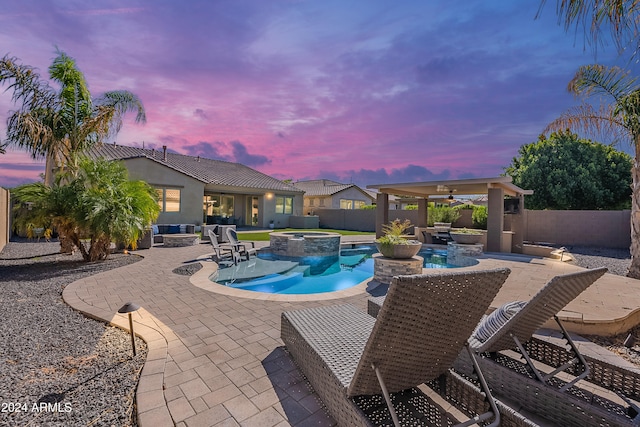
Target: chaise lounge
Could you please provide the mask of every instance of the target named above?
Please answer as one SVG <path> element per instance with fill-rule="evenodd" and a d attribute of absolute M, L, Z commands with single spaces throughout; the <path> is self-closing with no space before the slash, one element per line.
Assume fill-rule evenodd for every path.
<path fill-rule="evenodd" d="M 373 425 L 446 425 L 459 422 L 455 417 L 438 407 L 417 387 L 429 381 L 445 376 L 475 327 L 510 273 L 509 269 L 394 277 L 385 303 L 376 319 L 350 305 L 319 307 L 282 313 L 281 337 L 292 357 L 331 413 L 340 426 Z M 478 375 L 491 411 L 480 414 L 469 414 L 472 418 L 459 425 L 471 425 L 493 419 L 492 426 L 500 423 L 500 415 L 479 370 Z M 469 351 L 469 357 L 475 361 L 475 355 Z M 380 394 L 385 397 L 381 406 Z"/>

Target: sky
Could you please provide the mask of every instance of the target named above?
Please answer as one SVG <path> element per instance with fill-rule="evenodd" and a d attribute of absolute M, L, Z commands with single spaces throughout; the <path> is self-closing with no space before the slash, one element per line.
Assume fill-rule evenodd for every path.
<path fill-rule="evenodd" d="M 43 78 L 48 80 L 48 68 L 56 54 L 56 46 L 76 60 L 94 97 L 111 90 L 129 90 L 143 99 L 148 123 L 136 125 L 133 114 L 125 118 L 124 126 L 115 139 L 118 144 L 159 149 L 165 145 L 173 152 L 241 163 L 282 180 L 328 179 L 361 185 L 448 179 L 494 177 L 502 174 L 522 145 L 535 142 L 548 123 L 577 102 L 565 89 L 579 66 L 594 63 L 623 66 L 640 75 L 638 65 L 618 55 L 613 45 L 598 48 L 597 56 L 584 42 L 583 32 L 566 31 L 558 21 L 554 2 L 549 0 L 538 17 L 539 0 L 468 0 L 460 3 L 447 0 L 144 0 L 100 1 L 62 0 L 3 0 L 0 10 L 0 56 L 8 55 L 37 68 Z M 28 153 L 12 148 L 0 158 L 0 186 L 7 187 L 40 180 L 44 162 L 32 160 Z M 0 142 L 6 139 L 6 118 L 15 107 L 6 84 L 0 90 Z"/>

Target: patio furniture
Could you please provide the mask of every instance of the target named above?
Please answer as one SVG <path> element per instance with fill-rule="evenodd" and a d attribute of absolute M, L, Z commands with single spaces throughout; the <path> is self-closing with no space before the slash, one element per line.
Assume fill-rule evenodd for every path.
<path fill-rule="evenodd" d="M 386 302 L 376 320 L 351 305 L 329 306 L 282 312 L 281 337 L 291 355 L 339 425 L 379 425 L 393 420 L 395 425 L 423 425 L 427 419 L 415 412 L 430 410 L 428 417 L 432 425 L 443 425 L 456 420 L 441 409 L 431 411 L 433 404 L 416 387 L 447 373 L 477 323 L 510 273 L 508 269 L 395 277 L 388 291 Z M 472 414 L 472 419 L 461 425 L 469 425 L 494 418 L 492 425 L 499 425 L 500 415 L 478 368 L 477 374 L 491 410 L 480 415 Z M 386 409 L 371 402 L 380 401 L 380 393 L 385 397 Z M 475 355 L 469 350 L 470 359 L 475 361 Z"/>
<path fill-rule="evenodd" d="M 562 387 L 561 392 L 566 390 L 581 379 L 586 378 L 589 374 L 589 368 L 580 352 L 556 314 L 572 301 L 599 278 L 606 273 L 607 268 L 596 268 L 557 276 L 552 279 L 518 311 L 501 325 L 485 340 L 479 339 L 484 324 L 481 322 L 476 330 L 469 339 L 470 347 L 478 353 L 495 353 L 502 350 L 517 348 L 538 380 L 544 383 L 569 367 L 578 364 L 582 367 L 583 372 Z M 531 339 L 535 331 L 540 329 L 552 316 L 558 325 L 564 338 L 567 342 L 575 356 L 570 362 L 548 374 L 543 374 L 535 366 L 524 347 L 523 343 Z"/>
<path fill-rule="evenodd" d="M 585 290 L 606 272 L 607 268 L 597 268 L 556 276 L 543 287 L 529 302 L 521 304 L 520 308 L 508 319 L 504 313 L 501 320 L 493 322 L 498 324 L 487 339 L 479 339 L 479 334 L 492 318 L 500 314 L 501 307 L 488 317 L 485 315 L 469 339 L 470 348 L 477 353 L 495 354 L 501 350 L 517 349 L 520 353 L 535 376 L 540 382 L 545 383 L 551 378 L 571 367 L 579 366 L 583 372 L 562 387 L 561 391 L 565 391 L 575 383 L 589 375 L 589 367 L 570 336 L 557 316 L 558 312 Z M 552 316 L 560 328 L 562 335 L 574 354 L 573 358 L 549 374 L 544 374 L 535 366 L 523 344 L 531 339 L 535 331 L 540 329 Z M 385 301 L 385 296 L 368 298 L 368 313 L 375 318 L 378 314 Z"/>
<path fill-rule="evenodd" d="M 236 266 L 239 260 L 239 256 L 236 251 L 234 251 L 232 246 L 226 243 L 218 243 L 216 234 L 214 229 L 209 229 L 208 234 L 212 247 L 214 251 L 211 258 L 219 264 L 232 263 Z"/>
<path fill-rule="evenodd" d="M 238 253 L 240 257 L 245 256 L 248 261 L 251 254 L 257 257 L 257 250 L 255 246 L 254 242 L 240 242 L 238 238 L 236 230 L 232 228 L 227 228 L 226 232 L 230 245 L 234 251 Z M 246 245 L 248 244 L 252 245 L 249 247 Z"/>
<path fill-rule="evenodd" d="M 153 224 L 152 227 L 153 239 L 153 243 L 157 244 L 160 243 L 164 243 L 164 236 L 174 234 L 195 234 L 195 224 Z"/>

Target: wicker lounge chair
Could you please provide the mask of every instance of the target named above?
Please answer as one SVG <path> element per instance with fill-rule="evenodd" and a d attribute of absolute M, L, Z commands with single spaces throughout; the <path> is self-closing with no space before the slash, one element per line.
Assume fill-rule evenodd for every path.
<path fill-rule="evenodd" d="M 233 228 L 227 228 L 226 231 L 229 242 L 234 252 L 235 252 L 240 256 L 245 256 L 248 261 L 251 254 L 257 257 L 257 250 L 255 246 L 254 242 L 240 242 L 238 238 L 237 233 Z M 248 246 L 250 243 L 250 247 Z"/>
<path fill-rule="evenodd" d="M 572 301 L 599 278 L 606 273 L 607 268 L 598 268 L 557 276 L 552 279 L 519 311 L 504 323 L 496 332 L 483 342 L 477 339 L 476 334 L 472 335 L 469 340 L 471 348 L 478 353 L 495 353 L 499 351 L 517 348 L 538 380 L 544 383 L 558 374 L 575 365 L 579 365 L 583 372 L 561 387 L 560 391 L 565 391 L 574 384 L 589 375 L 589 366 L 561 322 L 556 314 Z M 535 331 L 540 329 L 552 316 L 558 325 L 564 338 L 576 356 L 568 363 L 559 367 L 550 373 L 544 374 L 536 368 L 523 344 L 531 339 Z"/>
<path fill-rule="evenodd" d="M 589 375 L 589 366 L 557 316 L 558 312 L 585 290 L 606 272 L 607 268 L 599 268 L 557 276 L 550 281 L 519 311 L 503 324 L 496 332 L 483 342 L 478 339 L 474 332 L 469 339 L 470 347 L 477 353 L 483 353 L 494 354 L 503 350 L 518 349 L 537 379 L 544 383 L 562 371 L 579 366 L 583 372 L 562 387 L 560 391 L 565 391 L 575 383 Z M 549 374 L 542 374 L 536 367 L 523 344 L 531 339 L 535 331 L 540 329 L 552 316 L 558 324 L 564 338 L 576 356 Z M 368 313 L 376 317 L 385 300 L 385 296 L 370 298 L 368 304 Z"/>
<path fill-rule="evenodd" d="M 417 393 L 415 387 L 446 374 L 467 341 L 468 337 L 508 276 L 508 269 L 394 277 L 389 289 L 386 302 L 381 310 L 377 320 L 351 305 L 312 308 L 282 313 L 281 336 L 288 350 L 340 426 L 380 424 L 380 420 L 372 421 L 368 396 L 383 395 L 388 409 L 378 409 L 377 416 L 388 421 L 390 416 L 395 425 L 406 425 L 410 422 L 423 423 L 407 405 L 402 396 Z M 462 425 L 469 425 L 494 418 L 492 425 L 498 425 L 500 416 L 487 386 L 480 381 L 492 411 L 476 416 Z M 444 425 L 452 419 L 441 412 L 442 419 L 435 420 L 431 412 L 428 417 L 433 425 Z M 469 350 L 470 358 L 475 361 L 474 354 Z"/>

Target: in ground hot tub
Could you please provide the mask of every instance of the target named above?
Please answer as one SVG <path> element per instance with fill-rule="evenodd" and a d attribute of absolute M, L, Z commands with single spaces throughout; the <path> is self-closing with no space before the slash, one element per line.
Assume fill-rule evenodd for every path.
<path fill-rule="evenodd" d="M 270 235 L 270 251 L 276 255 L 292 257 L 319 256 L 338 256 L 340 249 L 340 234 L 331 232 L 272 232 Z"/>

